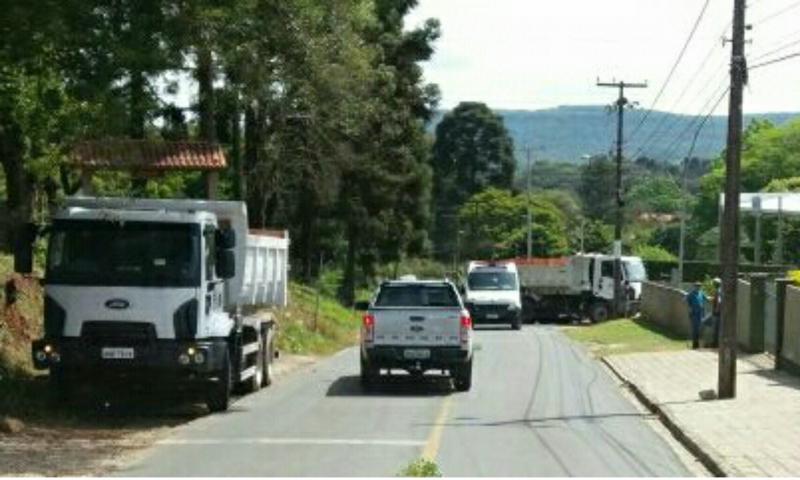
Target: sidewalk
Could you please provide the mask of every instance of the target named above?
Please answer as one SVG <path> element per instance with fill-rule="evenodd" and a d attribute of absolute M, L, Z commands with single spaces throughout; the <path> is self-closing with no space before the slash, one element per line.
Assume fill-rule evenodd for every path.
<path fill-rule="evenodd" d="M 774 371 L 765 356 L 739 356 L 736 399 L 728 400 L 700 401 L 698 391 L 717 388 L 717 351 L 680 351 L 676 352 L 642 353 L 605 357 L 605 362 L 653 404 L 723 472 L 729 476 L 800 476 L 800 378 Z"/>

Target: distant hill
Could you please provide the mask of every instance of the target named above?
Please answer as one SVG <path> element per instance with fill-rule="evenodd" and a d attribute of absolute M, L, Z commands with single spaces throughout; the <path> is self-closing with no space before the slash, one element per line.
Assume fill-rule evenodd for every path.
<path fill-rule="evenodd" d="M 608 153 L 614 146 L 616 131 L 616 115 L 602 106 L 564 106 L 556 108 L 532 111 L 510 110 L 498 110 L 513 137 L 519 159 L 525 158 L 521 149 L 526 145 L 534 146 L 534 158 L 562 161 L 578 162 L 585 155 Z M 647 111 L 640 109 L 627 111 L 625 118 L 626 155 L 631 156 L 638 151 L 642 143 L 649 138 L 649 145 L 641 154 L 660 160 L 676 162 L 686 156 L 689 150 L 696 127 L 687 128 L 696 117 L 654 111 L 635 135 L 631 137 Z M 712 158 L 719 154 L 725 143 L 727 116 L 717 116 L 709 119 L 697 140 L 694 156 L 702 158 Z M 746 123 L 756 119 L 767 119 L 779 125 L 795 118 L 800 118 L 800 113 L 768 113 L 745 116 Z M 444 112 L 440 112 L 435 119 L 433 128 L 441 119 Z"/>

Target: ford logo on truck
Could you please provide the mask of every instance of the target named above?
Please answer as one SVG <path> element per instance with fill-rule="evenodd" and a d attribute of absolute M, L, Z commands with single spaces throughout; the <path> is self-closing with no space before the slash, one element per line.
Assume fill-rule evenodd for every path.
<path fill-rule="evenodd" d="M 110 309 L 120 310 L 129 308 L 130 304 L 128 300 L 122 299 L 111 299 L 105 302 L 105 306 Z"/>

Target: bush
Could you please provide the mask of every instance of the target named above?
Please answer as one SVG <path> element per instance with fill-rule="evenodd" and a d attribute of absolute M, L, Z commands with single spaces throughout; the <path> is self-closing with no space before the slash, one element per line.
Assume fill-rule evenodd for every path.
<path fill-rule="evenodd" d="M 437 464 L 429 460 L 422 458 L 412 463 L 403 470 L 398 476 L 405 477 L 441 477 L 442 474 L 437 465 Z"/>
<path fill-rule="evenodd" d="M 634 248 L 633 255 L 641 257 L 644 260 L 662 262 L 672 262 L 677 261 L 677 257 L 665 249 L 659 246 L 647 245 L 639 245 Z"/>

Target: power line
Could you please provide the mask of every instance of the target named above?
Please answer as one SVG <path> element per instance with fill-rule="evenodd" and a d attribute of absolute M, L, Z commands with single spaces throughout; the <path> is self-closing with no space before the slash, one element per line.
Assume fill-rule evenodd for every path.
<path fill-rule="evenodd" d="M 691 155 L 694 151 L 697 140 L 700 133 L 706 124 L 730 91 L 730 87 L 728 85 L 714 103 L 708 112 L 702 118 L 695 132 L 689 153 Z M 702 113 L 693 119 L 691 123 L 676 137 L 675 141 L 664 150 L 664 156 L 666 160 L 679 146 L 684 135 L 691 131 L 693 125 L 695 125 L 700 118 Z"/>
<path fill-rule="evenodd" d="M 800 52 L 796 52 L 791 54 L 771 60 L 760 63 L 749 67 L 749 70 L 753 70 L 785 61 L 798 57 L 800 57 Z"/>
<path fill-rule="evenodd" d="M 699 66 L 692 76 L 688 81 L 676 100 L 673 104 L 672 108 L 667 110 L 675 110 L 685 97 L 691 87 L 695 85 L 695 81 L 700 75 L 705 68 L 718 47 L 718 44 L 712 44 L 711 48 L 704 57 Z M 644 152 L 650 145 L 666 122 L 670 117 L 665 115 L 660 120 L 644 141 L 639 144 L 639 147 L 633 157 L 635 157 Z M 726 33 L 733 23 L 731 19 L 726 25 L 720 33 L 720 37 L 724 38 Z M 718 67 L 713 69 L 714 72 L 725 66 L 726 60 L 723 59 L 722 63 Z M 668 130 L 668 132 L 675 128 L 673 124 Z M 678 122 L 677 118 L 674 122 Z"/>
<path fill-rule="evenodd" d="M 689 35 L 684 44 L 666 79 L 662 85 L 653 102 L 630 136 L 630 137 L 634 137 L 639 131 L 654 110 L 670 82 L 677 69 L 677 68 L 683 59 L 689 46 L 695 35 L 702 21 L 710 3 L 710 0 L 706 0 L 697 18 L 694 23 Z"/>
<path fill-rule="evenodd" d="M 799 7 L 800 7 L 800 1 L 797 1 L 775 12 L 764 17 L 753 23 L 753 25 L 760 25 L 770 21 L 787 13 Z"/>
<path fill-rule="evenodd" d="M 787 49 L 790 47 L 800 44 L 800 39 L 790 42 L 779 47 L 759 55 L 751 59 L 753 61 L 762 59 L 769 56 Z"/>

